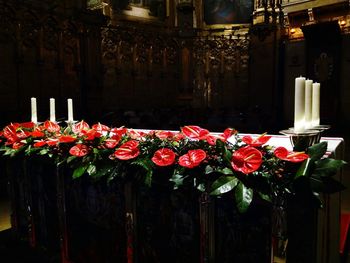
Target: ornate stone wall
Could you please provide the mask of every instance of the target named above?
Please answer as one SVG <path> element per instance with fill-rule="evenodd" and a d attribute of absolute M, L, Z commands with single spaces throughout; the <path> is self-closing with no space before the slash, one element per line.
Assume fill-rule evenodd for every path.
<path fill-rule="evenodd" d="M 66 100 L 69 96 L 75 100 L 75 111 L 80 115 L 84 108 L 87 112 L 91 105 L 91 97 L 95 99 L 97 84 L 101 83 L 100 79 L 99 44 L 99 21 L 95 24 L 84 22 L 87 17 L 72 17 L 73 11 L 62 13 L 60 7 L 49 9 L 44 5 L 39 7 L 31 3 L 23 4 L 15 2 L 10 5 L 4 1 L 0 1 L 0 49 L 1 59 L 0 82 L 2 83 L 1 94 L 3 101 L 0 106 L 5 116 L 3 122 L 7 119 L 29 121 L 30 97 L 38 97 L 38 112 L 40 121 L 48 118 L 49 98 L 52 97 L 56 98 L 58 117 L 62 118 L 66 117 Z"/>
<path fill-rule="evenodd" d="M 141 108 L 186 106 L 199 108 L 214 107 L 231 107 L 246 103 L 247 95 L 245 87 L 248 81 L 248 56 L 249 39 L 248 35 L 240 35 L 231 30 L 214 31 L 210 28 L 204 28 L 197 32 L 187 26 L 188 14 L 187 9 L 178 9 L 177 27 L 173 18 L 175 5 L 166 13 L 170 15 L 167 22 L 142 23 L 133 20 L 129 21 L 119 16 L 107 24 L 108 18 L 103 16 L 98 10 L 92 11 L 86 10 L 84 3 L 77 1 L 69 2 L 45 1 L 40 6 L 37 0 L 23 4 L 20 0 L 9 4 L 5 1 L 0 1 L 1 9 L 0 49 L 2 58 L 0 77 L 4 87 L 0 90 L 6 102 L 0 106 L 9 119 L 29 119 L 29 98 L 33 96 L 38 97 L 39 120 L 47 119 L 48 98 L 56 97 L 59 117 L 64 118 L 66 113 L 66 98 L 70 97 L 74 99 L 76 117 L 98 118 L 99 113 L 125 108 Z M 182 14 L 187 18 L 182 20 Z"/>

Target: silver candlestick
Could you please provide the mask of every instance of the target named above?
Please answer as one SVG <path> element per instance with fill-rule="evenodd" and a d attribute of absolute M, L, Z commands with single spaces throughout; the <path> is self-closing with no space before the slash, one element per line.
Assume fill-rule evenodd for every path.
<path fill-rule="evenodd" d="M 307 129 L 303 131 L 295 131 L 294 128 L 290 128 L 285 130 L 281 130 L 280 133 L 289 137 L 294 151 L 304 151 L 309 147 L 316 143 L 318 143 L 320 139 L 320 135 L 321 131 L 317 129 Z"/>

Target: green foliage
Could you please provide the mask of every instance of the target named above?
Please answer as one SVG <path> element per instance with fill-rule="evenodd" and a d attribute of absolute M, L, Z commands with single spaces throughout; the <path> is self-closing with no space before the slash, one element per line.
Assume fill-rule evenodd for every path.
<path fill-rule="evenodd" d="M 228 192 L 232 190 L 239 182 L 239 181 L 236 177 L 232 176 L 222 176 L 212 183 L 210 195 L 220 195 Z"/>
<path fill-rule="evenodd" d="M 321 142 L 319 143 L 311 146 L 307 149 L 307 153 L 310 157 L 311 158 L 316 161 L 317 160 L 321 159 L 325 154 L 327 150 L 327 142 Z"/>
<path fill-rule="evenodd" d="M 80 166 L 78 166 L 78 167 L 74 169 L 72 177 L 74 178 L 72 179 L 76 179 L 82 176 L 86 171 L 89 165 L 90 164 L 84 164 Z"/>
<path fill-rule="evenodd" d="M 213 134 L 206 130 L 197 126 L 189 126 L 183 127 L 181 132 L 175 133 L 159 131 L 151 131 L 147 133 L 125 128 L 110 128 L 106 126 L 101 131 L 101 124 L 96 124 L 94 128 L 82 121 L 71 126 L 60 127 L 55 123 L 50 123 L 34 125 L 28 128 L 28 124 L 9 124 L 0 134 L 0 151 L 7 156 L 49 156 L 58 166 L 65 165 L 73 169 L 72 178 L 77 179 L 85 175 L 95 180 L 106 178 L 108 182 L 117 179 L 142 181 L 146 185 L 151 187 L 153 182 L 169 183 L 166 187 L 177 189 L 181 187 L 194 189 L 216 197 L 229 193 L 234 195 L 237 207 L 240 212 L 246 212 L 253 199 L 254 194 L 258 194 L 260 198 L 269 202 L 274 202 L 276 198 L 284 198 L 288 193 L 296 194 L 302 188 L 312 192 L 317 197 L 320 192 L 331 193 L 341 190 L 345 188 L 333 177 L 346 162 L 333 159 L 326 155 L 327 143 L 323 142 L 312 146 L 307 149 L 308 159 L 302 163 L 279 156 L 274 151 L 274 147 L 264 145 L 266 141 L 260 145 L 252 138 L 248 138 L 253 144 L 234 133 L 232 129 L 228 129 L 221 134 Z M 249 161 L 254 155 L 244 153 L 247 148 L 252 148 L 259 156 L 256 168 L 251 169 L 252 165 Z M 161 177 L 154 176 L 161 170 Z M 292 155 L 300 153 L 291 152 L 284 150 Z M 228 141 L 230 135 L 232 140 Z"/>
<path fill-rule="evenodd" d="M 145 175 L 144 180 L 145 185 L 150 186 L 151 186 L 152 182 L 152 179 L 154 166 L 151 160 L 144 158 L 145 159 L 141 159 L 131 162 L 132 165 L 135 165 L 141 167 L 145 170 L 146 174 L 145 173 L 144 177 Z"/>
<path fill-rule="evenodd" d="M 312 146 L 308 148 L 307 153 L 311 157 L 305 160 L 297 172 L 295 178 L 296 179 L 303 176 L 309 178 L 309 183 L 311 190 L 315 193 L 333 193 L 341 191 L 346 188 L 339 182 L 331 177 L 335 175 L 346 163 L 345 161 L 341 160 L 337 160 L 330 158 L 324 157 L 326 153 L 327 149 L 327 142 L 322 142 Z"/>
<path fill-rule="evenodd" d="M 239 182 L 236 187 L 234 193 L 235 193 L 235 197 L 236 203 L 238 210 L 242 213 L 246 212 L 250 205 L 253 199 L 253 189 L 247 187 L 241 182 Z"/>
<path fill-rule="evenodd" d="M 327 177 L 335 175 L 339 169 L 343 167 L 346 163 L 345 161 L 341 160 L 337 160 L 330 158 L 326 158 L 328 159 L 322 159 L 318 161 L 315 162 L 315 168 L 313 171 L 313 175 L 317 175 L 323 177 Z"/>

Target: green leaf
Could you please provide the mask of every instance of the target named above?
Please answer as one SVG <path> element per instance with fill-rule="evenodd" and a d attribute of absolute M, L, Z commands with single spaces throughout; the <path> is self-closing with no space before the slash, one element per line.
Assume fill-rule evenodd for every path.
<path fill-rule="evenodd" d="M 69 156 L 66 161 L 68 163 L 69 163 L 78 157 L 75 156 Z"/>
<path fill-rule="evenodd" d="M 217 172 L 221 173 L 225 175 L 233 175 L 234 174 L 232 170 L 233 169 L 230 169 L 226 167 L 227 168 L 217 170 Z"/>
<path fill-rule="evenodd" d="M 44 149 L 40 150 L 39 154 L 42 155 L 44 155 L 48 153 L 48 150 L 47 149 Z"/>
<path fill-rule="evenodd" d="M 235 195 L 236 203 L 238 210 L 242 213 L 246 212 L 250 205 L 252 201 L 253 197 L 253 191 L 251 188 L 247 188 L 242 182 L 240 182 L 237 185 L 236 189 L 235 187 Z"/>
<path fill-rule="evenodd" d="M 310 155 L 308 156 L 314 160 L 318 160 L 322 158 L 326 152 L 327 150 L 327 142 L 326 141 L 310 146 L 307 150 L 307 154 Z"/>
<path fill-rule="evenodd" d="M 75 179 L 81 177 L 85 172 L 87 170 L 88 166 L 88 164 L 86 164 L 81 166 L 80 166 L 75 169 L 72 176 L 74 180 Z"/>
<path fill-rule="evenodd" d="M 147 186 L 151 186 L 153 173 L 153 163 L 150 159 L 146 158 L 138 160 L 132 162 L 131 164 L 140 166 L 146 170 L 146 173 L 144 181 Z"/>
<path fill-rule="evenodd" d="M 314 162 L 311 158 L 309 158 L 305 160 L 301 165 L 296 174 L 295 179 L 296 179 L 302 176 L 309 176 L 310 171 L 313 166 Z"/>
<path fill-rule="evenodd" d="M 216 148 L 222 149 L 225 148 L 225 144 L 222 140 L 218 139 L 216 141 Z"/>
<path fill-rule="evenodd" d="M 186 177 L 180 174 L 176 174 L 178 173 L 174 174 L 173 174 L 171 178 L 168 180 L 174 183 L 174 189 L 178 189 L 179 186 L 183 185 L 183 181 Z"/>
<path fill-rule="evenodd" d="M 111 165 L 104 165 L 100 168 L 95 170 L 97 171 L 95 172 L 94 176 L 95 178 L 104 176 L 108 174 L 111 174 L 112 172 L 112 170 L 113 166 Z"/>
<path fill-rule="evenodd" d="M 224 159 L 230 164 L 231 162 L 232 156 L 232 152 L 226 148 L 225 149 Z"/>
<path fill-rule="evenodd" d="M 211 187 L 211 191 L 210 195 L 220 195 L 227 192 L 231 191 L 237 185 L 239 181 L 236 177 L 232 176 L 221 176 L 215 181 L 213 183 Z"/>
<path fill-rule="evenodd" d="M 208 164 L 205 168 L 205 173 L 206 175 L 210 174 L 214 172 L 214 169 L 209 165 Z"/>
<path fill-rule="evenodd" d="M 197 187 L 197 189 L 201 192 L 205 192 L 206 188 L 205 189 L 205 184 L 204 183 L 200 183 Z"/>
<path fill-rule="evenodd" d="M 258 192 L 259 196 L 264 200 L 268 202 L 272 202 L 270 195 L 261 193 L 262 192 Z"/>
<path fill-rule="evenodd" d="M 320 176 L 332 176 L 336 174 L 337 172 L 346 162 L 342 160 L 337 160 L 330 158 L 325 158 L 327 159 L 322 159 L 316 162 L 316 168 L 315 168 L 313 173 Z"/>
<path fill-rule="evenodd" d="M 145 176 L 145 180 L 144 181 L 146 186 L 150 187 L 152 183 L 153 170 L 147 170 L 147 172 Z"/>
<path fill-rule="evenodd" d="M 86 170 L 86 172 L 90 175 L 92 175 L 96 173 L 96 169 L 97 170 L 95 165 L 93 164 L 89 164 L 89 165 Z"/>
<path fill-rule="evenodd" d="M 10 148 L 6 148 L 5 152 L 4 153 L 5 156 L 8 155 L 12 157 L 16 155 L 18 152 L 17 150 Z"/>
<path fill-rule="evenodd" d="M 330 177 L 323 177 L 315 176 L 311 176 L 310 179 L 310 185 L 312 190 L 316 192 L 328 193 L 329 194 L 338 192 L 343 190 L 347 188 L 339 182 Z"/>
<path fill-rule="evenodd" d="M 143 158 L 145 159 L 140 159 L 132 162 L 132 163 L 130 164 L 139 166 L 143 168 L 147 171 L 152 170 L 153 166 L 153 162 L 149 159 L 147 158 Z"/>
<path fill-rule="evenodd" d="M 31 154 L 31 150 L 32 148 L 30 144 L 27 149 L 26 148 L 25 153 L 26 155 L 30 155 Z"/>

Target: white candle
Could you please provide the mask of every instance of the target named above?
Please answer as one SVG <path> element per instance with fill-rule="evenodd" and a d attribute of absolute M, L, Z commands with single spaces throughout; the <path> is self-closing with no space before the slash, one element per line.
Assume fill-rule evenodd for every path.
<path fill-rule="evenodd" d="M 72 99 L 68 98 L 70 99 L 67 99 L 68 109 L 68 122 L 72 122 L 74 121 L 73 116 L 73 104 Z"/>
<path fill-rule="evenodd" d="M 304 131 L 305 127 L 305 78 L 303 77 L 299 77 L 295 79 L 295 98 L 294 119 L 294 131 L 298 132 L 303 131 Z"/>
<path fill-rule="evenodd" d="M 55 113 L 55 100 L 54 98 L 50 98 L 50 121 L 52 122 L 56 122 Z"/>
<path fill-rule="evenodd" d="M 312 89 L 313 81 L 311 80 L 306 80 L 305 83 L 305 128 L 310 129 L 312 126 L 312 101 L 313 103 L 312 96 Z"/>
<path fill-rule="evenodd" d="M 320 125 L 320 83 L 313 83 L 312 88 L 312 126 L 316 126 Z"/>
<path fill-rule="evenodd" d="M 37 123 L 37 105 L 36 98 L 32 97 L 31 100 L 31 120 L 33 123 Z"/>

